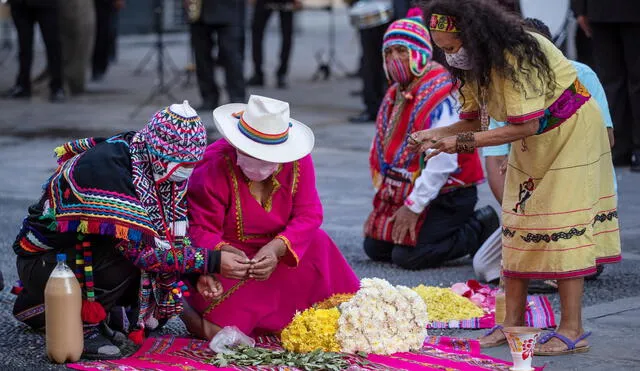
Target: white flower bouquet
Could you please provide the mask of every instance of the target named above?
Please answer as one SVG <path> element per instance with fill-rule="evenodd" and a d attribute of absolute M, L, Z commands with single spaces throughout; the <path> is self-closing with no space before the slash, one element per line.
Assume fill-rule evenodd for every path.
<path fill-rule="evenodd" d="M 344 352 L 352 353 L 361 352 L 381 354 L 389 354 L 420 349 L 427 335 L 426 327 L 428 320 L 427 308 L 425 303 L 419 295 L 408 287 L 400 286 L 394 286 L 385 280 L 377 278 L 362 279 L 360 289 L 350 301 L 340 304 L 339 309 L 341 313 L 338 323 L 336 337 Z"/>

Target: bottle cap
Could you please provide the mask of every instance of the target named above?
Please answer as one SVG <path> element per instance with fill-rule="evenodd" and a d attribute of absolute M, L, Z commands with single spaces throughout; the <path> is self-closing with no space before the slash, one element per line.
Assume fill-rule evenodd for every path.
<path fill-rule="evenodd" d="M 66 262 L 66 254 L 62 253 L 58 254 L 57 253 L 56 258 L 57 262 Z"/>

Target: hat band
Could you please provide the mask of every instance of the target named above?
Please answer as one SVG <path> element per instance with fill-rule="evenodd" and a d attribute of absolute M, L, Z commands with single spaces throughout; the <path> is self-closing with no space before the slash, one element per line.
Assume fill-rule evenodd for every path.
<path fill-rule="evenodd" d="M 446 15 L 437 14 L 433 13 L 431 17 L 429 27 L 433 31 L 448 32 L 452 33 L 461 32 L 457 27 L 456 21 L 455 17 Z"/>
<path fill-rule="evenodd" d="M 245 121 L 243 117 L 242 112 L 238 113 L 234 113 L 233 116 L 238 118 L 238 128 L 241 133 L 250 139 L 256 142 L 263 144 L 271 145 L 275 145 L 283 143 L 288 139 L 289 131 L 292 124 L 290 123 L 285 131 L 281 133 L 277 134 L 268 134 L 257 130 L 250 125 Z"/>

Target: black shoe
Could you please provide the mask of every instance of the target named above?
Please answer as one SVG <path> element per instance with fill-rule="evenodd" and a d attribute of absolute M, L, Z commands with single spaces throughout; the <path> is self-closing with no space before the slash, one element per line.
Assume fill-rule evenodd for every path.
<path fill-rule="evenodd" d="M 247 81 L 247 85 L 250 86 L 259 87 L 263 87 L 264 85 L 264 77 L 263 75 L 255 74 Z"/>
<path fill-rule="evenodd" d="M 51 92 L 49 98 L 50 102 L 55 103 L 61 103 L 65 101 L 66 97 L 63 89 L 59 88 L 61 89 L 55 89 L 57 90 Z"/>
<path fill-rule="evenodd" d="M 277 88 L 280 89 L 286 89 L 287 87 L 286 79 L 285 76 L 280 76 L 279 74 L 276 78 L 277 82 Z"/>
<path fill-rule="evenodd" d="M 349 119 L 348 119 L 350 123 L 355 123 L 359 124 L 362 123 L 368 123 L 375 122 L 376 119 L 375 115 L 372 115 L 365 111 L 355 116 L 349 117 Z"/>
<path fill-rule="evenodd" d="M 640 150 L 634 150 L 632 154 L 631 159 L 630 170 L 634 172 L 640 172 Z"/>
<path fill-rule="evenodd" d="M 106 337 L 113 345 L 120 347 L 124 345 L 128 340 L 127 336 L 123 333 L 119 331 L 113 329 L 108 325 L 107 325 L 106 321 L 102 321 L 99 325 L 102 335 Z"/>
<path fill-rule="evenodd" d="M 31 95 L 30 91 L 26 89 L 19 85 L 16 85 L 7 91 L 4 95 L 5 98 L 14 99 L 26 99 L 31 97 Z"/>
<path fill-rule="evenodd" d="M 472 258 L 482 245 L 494 232 L 500 225 L 500 221 L 498 215 L 494 209 L 490 206 L 486 206 L 479 209 L 474 212 L 474 217 L 479 223 L 481 227 L 477 248 L 469 252 Z"/>
<path fill-rule="evenodd" d="M 106 337 L 102 333 L 99 325 L 94 325 L 88 326 L 87 324 L 84 328 L 84 347 L 82 357 L 83 358 L 95 360 L 107 360 L 120 358 L 122 355 L 119 348 L 115 345 Z"/>

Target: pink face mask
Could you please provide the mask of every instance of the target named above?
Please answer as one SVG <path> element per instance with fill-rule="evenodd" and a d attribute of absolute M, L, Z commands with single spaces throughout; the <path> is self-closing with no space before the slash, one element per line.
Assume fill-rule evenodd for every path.
<path fill-rule="evenodd" d="M 262 181 L 266 179 L 274 173 L 278 168 L 279 164 L 265 161 L 254 158 L 243 154 L 237 151 L 237 164 L 241 169 L 247 178 L 253 181 Z"/>

